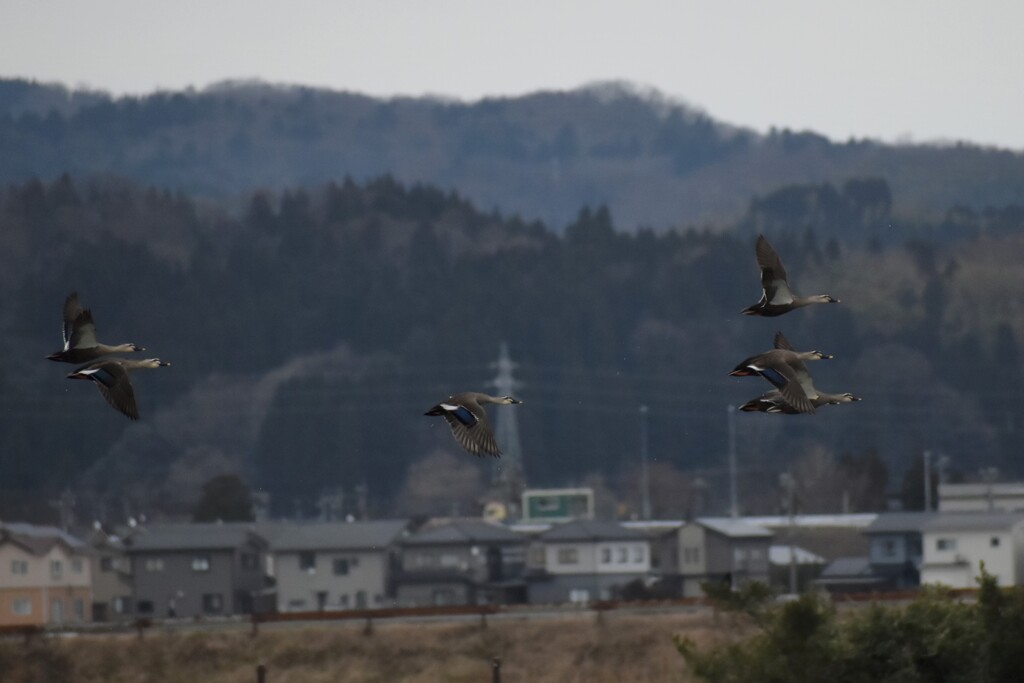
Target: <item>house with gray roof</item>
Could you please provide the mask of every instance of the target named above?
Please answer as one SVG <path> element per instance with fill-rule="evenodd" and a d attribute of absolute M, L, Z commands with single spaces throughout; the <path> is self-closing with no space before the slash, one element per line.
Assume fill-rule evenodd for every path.
<path fill-rule="evenodd" d="M 628 528 L 618 523 L 585 519 L 579 519 L 553 526 L 537 535 L 531 544 L 528 562 L 528 594 L 530 603 L 581 603 L 618 597 L 623 587 L 632 582 L 649 578 L 651 557 L 649 537 L 640 530 Z"/>
<path fill-rule="evenodd" d="M 930 512 L 889 512 L 880 514 L 863 532 L 870 542 L 868 558 L 873 574 L 883 580 L 877 587 L 882 590 L 903 590 L 915 588 L 920 585 L 920 572 L 923 559 L 923 527 L 940 513 Z"/>
<path fill-rule="evenodd" d="M 400 567 L 395 576 L 396 601 L 401 606 L 462 605 L 523 602 L 525 598 L 525 584 L 522 576 L 525 559 L 525 538 L 500 524 L 474 519 L 455 519 L 428 523 L 416 532 L 400 540 Z"/>
<path fill-rule="evenodd" d="M 265 561 L 268 545 L 266 540 L 247 525 L 213 523 L 209 524 L 174 524 L 149 526 L 125 541 L 132 568 L 136 614 L 141 617 L 170 618 L 244 614 L 262 610 L 267 584 Z"/>
<path fill-rule="evenodd" d="M 279 523 L 256 526 L 267 537 L 273 574 L 276 581 L 277 609 L 282 612 L 292 611 L 363 609 L 391 606 L 394 598 L 393 576 L 398 560 L 398 542 L 408 535 L 409 520 L 374 520 L 349 522 Z"/>
<path fill-rule="evenodd" d="M 976 588 L 982 562 L 988 574 L 995 576 L 1000 586 L 1024 585 L 1024 512 L 963 512 L 959 513 L 939 513 L 922 525 L 923 562 L 921 568 L 921 583 L 939 583 L 955 588 Z"/>
<path fill-rule="evenodd" d="M 735 585 L 748 581 L 770 582 L 769 551 L 774 535 L 772 531 L 739 518 L 721 517 L 700 517 L 679 530 L 679 570 L 682 581 L 683 596 L 694 597 L 704 595 L 699 584 L 709 581 L 720 581 Z"/>
<path fill-rule="evenodd" d="M 770 545 L 769 552 L 769 584 L 782 593 L 790 593 L 794 583 L 797 593 L 805 591 L 821 573 L 828 563 L 823 557 L 798 546 L 787 544 Z"/>
<path fill-rule="evenodd" d="M 832 593 L 873 592 L 878 590 L 882 587 L 884 579 L 874 574 L 868 557 L 864 556 L 838 557 L 830 562 L 813 583 L 817 587 Z"/>

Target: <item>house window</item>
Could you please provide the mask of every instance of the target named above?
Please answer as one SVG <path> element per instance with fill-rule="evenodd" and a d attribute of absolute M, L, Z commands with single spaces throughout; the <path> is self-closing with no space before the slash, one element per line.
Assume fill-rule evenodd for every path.
<path fill-rule="evenodd" d="M 990 540 L 990 547 L 999 547 L 1000 545 L 1000 538 L 998 537 L 991 537 Z"/>
<path fill-rule="evenodd" d="M 32 604 L 30 599 L 24 598 L 17 598 L 12 601 L 12 614 L 20 616 L 27 616 L 32 614 Z"/>
<path fill-rule="evenodd" d="M 83 571 L 83 561 L 79 558 L 75 558 L 71 560 L 71 569 L 73 573 L 77 574 L 81 574 Z"/>
<path fill-rule="evenodd" d="M 74 619 L 77 621 L 84 621 L 84 603 L 83 599 L 79 598 L 75 598 L 73 602 L 73 607 Z"/>
<path fill-rule="evenodd" d="M 896 554 L 896 545 L 894 540 L 890 539 L 886 539 L 882 541 L 881 545 L 882 557 L 894 557 Z"/>
<path fill-rule="evenodd" d="M 164 563 L 162 558 L 147 558 L 144 563 L 144 567 L 147 572 L 159 572 L 164 570 Z"/>
<path fill-rule="evenodd" d="M 557 559 L 559 564 L 577 564 L 579 560 L 578 548 L 559 548 L 557 552 Z"/>
<path fill-rule="evenodd" d="M 622 563 L 628 563 L 629 552 L 628 554 L 629 549 L 626 547 L 617 547 L 617 562 Z"/>
<path fill-rule="evenodd" d="M 340 594 L 338 603 L 341 608 L 347 609 L 349 605 L 349 594 Z"/>
<path fill-rule="evenodd" d="M 606 565 L 612 561 L 612 552 L 611 548 L 601 548 L 601 562 Z"/>
<path fill-rule="evenodd" d="M 103 572 L 109 572 L 113 570 L 113 558 L 109 557 L 102 557 L 100 560 L 100 570 Z"/>
<path fill-rule="evenodd" d="M 333 573 L 337 576 L 347 575 L 349 572 L 349 564 L 348 559 L 338 558 L 333 560 Z"/>
<path fill-rule="evenodd" d="M 128 614 L 131 610 L 131 599 L 127 597 L 115 597 L 113 602 L 114 608 L 114 612 L 118 614 Z"/>
<path fill-rule="evenodd" d="M 355 605 L 357 609 L 367 609 L 367 593 L 363 590 L 358 590 L 355 596 Z"/>
<path fill-rule="evenodd" d="M 149 600 L 139 600 L 137 604 L 138 608 L 138 612 L 141 614 L 152 614 L 154 610 L 153 602 Z"/>
<path fill-rule="evenodd" d="M 456 598 L 454 590 L 450 589 L 434 589 L 432 595 L 432 602 L 434 606 L 443 606 L 455 604 Z"/>
<path fill-rule="evenodd" d="M 26 575 L 28 572 L 28 562 L 25 560 L 12 560 L 11 567 L 11 573 L 17 575 Z"/>
<path fill-rule="evenodd" d="M 196 572 L 206 572 L 210 570 L 210 561 L 209 556 L 203 555 L 199 555 L 192 558 L 191 565 L 192 570 Z"/>
<path fill-rule="evenodd" d="M 314 552 L 299 552 L 299 566 L 300 570 L 307 571 L 311 573 L 315 572 L 316 557 Z"/>
<path fill-rule="evenodd" d="M 644 560 L 645 554 L 643 546 L 636 546 L 633 550 L 633 563 L 642 563 Z"/>
<path fill-rule="evenodd" d="M 937 538 L 936 541 L 936 551 L 952 551 L 956 550 L 956 539 L 948 538 Z"/>
<path fill-rule="evenodd" d="M 61 560 L 51 560 L 50 565 L 50 574 L 52 579 L 59 579 L 62 577 L 63 569 L 63 564 Z"/>
<path fill-rule="evenodd" d="M 241 558 L 241 567 L 245 570 L 256 570 L 259 566 L 259 558 L 258 554 L 250 553 L 242 553 Z"/>
<path fill-rule="evenodd" d="M 202 594 L 202 605 L 204 613 L 219 613 L 223 611 L 223 596 L 219 593 Z"/>

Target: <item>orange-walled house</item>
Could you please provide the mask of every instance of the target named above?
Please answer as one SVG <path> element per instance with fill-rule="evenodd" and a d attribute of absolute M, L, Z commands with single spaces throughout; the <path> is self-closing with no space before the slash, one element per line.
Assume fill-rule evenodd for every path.
<path fill-rule="evenodd" d="M 57 626 L 88 621 L 92 598 L 90 565 L 88 551 L 82 542 L 56 528 L 18 523 L 0 524 L 0 625 L 20 625 Z"/>

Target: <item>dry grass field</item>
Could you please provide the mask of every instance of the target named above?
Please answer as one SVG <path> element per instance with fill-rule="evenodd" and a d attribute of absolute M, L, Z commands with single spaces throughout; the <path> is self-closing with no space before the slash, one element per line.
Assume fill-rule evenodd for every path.
<path fill-rule="evenodd" d="M 484 630 L 475 623 L 379 623 L 365 636 L 360 625 L 332 623 L 307 627 L 264 629 L 255 638 L 246 631 L 169 632 L 154 628 L 141 640 L 129 635 L 99 635 L 62 638 L 38 638 L 28 645 L 17 639 L 0 641 L 0 679 L 5 683 L 253 683 L 257 664 L 267 665 L 267 683 L 408 683 L 447 682 L 485 683 L 491 680 L 491 658 L 500 656 L 502 683 L 577 682 L 598 683 L 693 682 L 672 642 L 673 634 L 685 634 L 702 644 L 735 636 L 735 625 L 728 617 L 717 622 L 709 612 L 693 613 L 658 613 L 642 616 L 607 613 L 599 623 L 591 613 L 554 618 L 492 620 Z"/>

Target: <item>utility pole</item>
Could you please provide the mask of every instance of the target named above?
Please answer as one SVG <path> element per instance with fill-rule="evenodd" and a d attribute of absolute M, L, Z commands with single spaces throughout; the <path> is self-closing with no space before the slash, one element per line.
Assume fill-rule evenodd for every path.
<path fill-rule="evenodd" d="M 931 503 L 931 485 L 930 462 L 930 457 L 931 455 L 929 450 L 924 450 L 923 453 L 924 491 L 924 510 L 929 512 L 932 508 Z"/>
<path fill-rule="evenodd" d="M 941 510 L 942 487 L 946 482 L 946 468 L 948 467 L 950 460 L 947 455 L 940 455 L 937 460 L 938 476 L 938 481 L 936 507 L 937 510 Z"/>
<path fill-rule="evenodd" d="M 728 404 L 727 409 L 728 443 L 728 462 L 730 493 L 730 516 L 736 519 L 739 515 L 739 509 L 737 485 L 736 439 L 735 422 L 735 407 Z"/>
<path fill-rule="evenodd" d="M 49 505 L 57 509 L 60 517 L 60 526 L 63 531 L 67 532 L 72 524 L 74 515 L 73 509 L 76 503 L 76 498 L 69 488 L 65 488 L 62 492 L 58 499 L 49 501 Z"/>
<path fill-rule="evenodd" d="M 995 509 L 994 492 L 994 484 L 1000 474 L 998 468 L 992 467 L 988 467 L 980 470 L 980 474 L 986 485 L 987 510 L 992 513 Z"/>
<path fill-rule="evenodd" d="M 506 509 L 511 513 L 518 512 L 522 492 L 525 487 L 525 476 L 517 420 L 516 409 L 494 410 L 496 423 L 495 436 L 503 451 L 503 456 L 500 461 L 495 462 L 492 480 L 501 490 L 505 498 Z M 497 375 L 491 383 L 499 396 L 514 396 L 517 389 L 523 385 L 512 377 L 516 364 L 511 360 L 507 343 L 503 341 L 500 345 L 498 360 L 490 365 L 497 369 Z"/>
<path fill-rule="evenodd" d="M 797 592 L 797 569 L 795 547 L 795 479 L 789 472 L 780 474 L 780 483 L 786 492 L 786 504 L 788 516 L 789 565 L 789 592 L 795 595 Z"/>
<path fill-rule="evenodd" d="M 643 519 L 647 520 L 651 519 L 651 514 L 650 483 L 648 461 L 648 427 L 647 423 L 648 417 L 648 405 L 642 405 L 639 407 L 640 419 L 640 440 L 641 462 L 642 515 Z"/>

